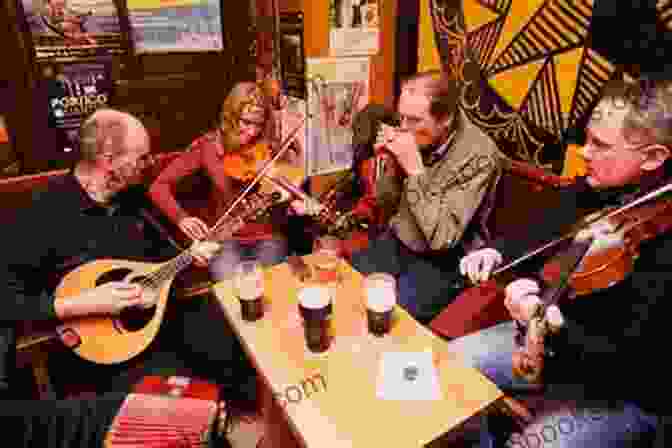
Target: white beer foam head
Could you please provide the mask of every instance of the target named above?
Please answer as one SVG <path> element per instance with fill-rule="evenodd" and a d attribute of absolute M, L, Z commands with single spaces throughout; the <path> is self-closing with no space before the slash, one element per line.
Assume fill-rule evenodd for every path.
<path fill-rule="evenodd" d="M 396 297 L 394 289 L 387 287 L 381 287 L 371 286 L 366 289 L 367 302 L 369 309 L 378 312 L 384 312 L 393 308 L 396 301 Z"/>
<path fill-rule="evenodd" d="M 299 290 L 298 295 L 299 302 L 304 308 L 315 309 L 319 309 L 328 305 L 330 301 L 330 293 L 328 288 L 320 286 L 311 286 Z"/>

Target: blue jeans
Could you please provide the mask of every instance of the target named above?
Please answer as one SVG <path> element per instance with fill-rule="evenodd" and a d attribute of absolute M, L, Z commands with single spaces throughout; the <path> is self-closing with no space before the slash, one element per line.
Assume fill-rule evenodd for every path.
<path fill-rule="evenodd" d="M 413 253 L 391 235 L 385 235 L 371 242 L 369 247 L 352 255 L 351 263 L 354 269 L 364 275 L 376 272 L 383 272 L 393 275 L 397 278 L 398 286 L 399 305 L 411 314 L 420 324 L 427 324 L 450 303 L 460 291 L 455 285 L 459 276 L 456 265 L 458 259 L 455 253 L 447 253 L 440 256 L 427 256 Z"/>
<path fill-rule="evenodd" d="M 235 266 L 242 261 L 247 260 L 254 260 L 258 261 L 265 266 L 272 266 L 283 262 L 288 254 L 287 243 L 285 239 L 274 238 L 249 242 L 243 242 L 236 240 L 231 240 L 223 241 L 220 251 L 212 260 L 209 265 L 209 269 L 211 277 L 214 281 L 219 281 L 232 278 Z"/>
<path fill-rule="evenodd" d="M 514 430 L 503 417 L 495 415 L 484 416 L 481 428 L 480 448 L 506 447 L 529 448 L 592 448 L 651 447 L 658 427 L 658 418 L 645 412 L 633 404 L 626 402 L 589 400 L 585 398 L 583 385 L 559 385 L 549 384 L 543 395 L 538 394 L 540 405 L 534 406 L 535 419 L 522 432 Z M 509 393 L 523 393 L 530 390 L 530 385 L 512 375 L 512 362 L 514 326 L 510 321 L 451 341 L 451 350 L 462 355 L 468 363 L 478 369 L 499 387 Z M 495 344 L 499 345 L 496 350 L 491 349 Z M 607 374 L 604 381 L 610 381 Z"/>

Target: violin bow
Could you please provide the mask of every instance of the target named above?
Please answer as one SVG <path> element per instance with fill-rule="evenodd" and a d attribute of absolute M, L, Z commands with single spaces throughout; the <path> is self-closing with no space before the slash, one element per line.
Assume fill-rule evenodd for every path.
<path fill-rule="evenodd" d="M 277 153 L 269 160 L 265 164 L 259 172 L 255 176 L 253 180 L 248 184 L 231 204 L 224 213 L 211 228 L 209 233 L 209 237 L 216 233 L 223 222 L 231 213 L 234 208 L 242 201 L 252 188 L 254 188 L 272 167 L 278 158 L 280 158 L 289 147 L 293 139 L 306 121 L 307 116 L 304 116 L 295 128 L 288 134 Z"/>
<path fill-rule="evenodd" d="M 612 211 L 606 211 L 599 215 L 585 222 L 577 228 L 554 240 L 541 246 L 534 250 L 508 263 L 493 271 L 493 276 L 505 271 L 540 253 L 547 249 L 556 245 L 565 240 L 574 236 L 582 230 L 603 219 L 608 219 L 640 205 L 672 190 L 672 182 L 670 182 L 649 193 L 631 202 Z"/>

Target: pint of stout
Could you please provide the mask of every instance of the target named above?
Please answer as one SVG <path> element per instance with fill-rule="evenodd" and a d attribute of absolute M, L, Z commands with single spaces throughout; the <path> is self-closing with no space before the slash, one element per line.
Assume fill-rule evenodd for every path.
<path fill-rule="evenodd" d="M 391 329 L 393 309 L 396 303 L 396 281 L 392 275 L 381 273 L 370 274 L 365 280 L 364 285 L 366 298 L 366 302 L 368 329 L 370 333 L 376 336 L 382 336 L 388 333 Z"/>
<path fill-rule="evenodd" d="M 250 261 L 241 263 L 236 267 L 235 278 L 235 284 L 240 302 L 242 319 L 251 322 L 256 321 L 262 318 L 264 313 L 263 301 L 264 293 L 263 271 L 257 262 Z"/>
<path fill-rule="evenodd" d="M 311 352 L 320 353 L 328 350 L 331 342 L 330 331 L 329 331 L 331 308 L 331 295 L 329 289 L 323 286 L 309 286 L 299 290 L 298 294 L 299 304 L 299 310 L 304 322 L 305 337 L 307 346 Z"/>

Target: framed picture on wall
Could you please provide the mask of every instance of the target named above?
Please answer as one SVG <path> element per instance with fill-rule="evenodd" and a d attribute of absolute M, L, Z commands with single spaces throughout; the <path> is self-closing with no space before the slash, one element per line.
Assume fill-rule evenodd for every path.
<path fill-rule="evenodd" d="M 79 159 L 79 129 L 83 120 L 96 110 L 110 105 L 114 84 L 112 78 L 112 57 L 101 57 L 94 61 L 68 63 L 64 64 L 56 63 L 42 63 L 40 67 L 41 71 L 40 90 L 48 106 L 48 115 L 49 126 L 54 132 L 54 137 L 56 141 L 55 155 L 61 164 Z"/>
<path fill-rule="evenodd" d="M 78 58 L 88 58 L 102 54 L 108 54 L 122 51 L 122 40 L 118 10 L 115 5 L 115 0 L 18 0 L 22 9 L 24 17 L 31 35 L 37 61 L 46 60 L 70 60 Z"/>
<path fill-rule="evenodd" d="M 308 98 L 306 104 L 308 116 L 306 138 L 306 176 L 311 176 L 344 170 L 350 167 L 353 159 L 352 138 L 353 140 L 352 119 L 369 101 L 369 89 L 370 61 L 368 57 L 342 57 L 338 58 L 307 58 Z"/>
<path fill-rule="evenodd" d="M 343 56 L 376 54 L 379 50 L 380 0 L 330 0 L 329 9 L 329 18 L 330 28 L 329 37 L 330 41 L 329 48 L 331 56 Z"/>
<path fill-rule="evenodd" d="M 152 0 L 126 0 L 128 9 L 131 39 L 136 53 L 218 51 L 223 50 L 223 39 L 220 0 L 179 0 L 168 2 L 159 2 Z"/>

